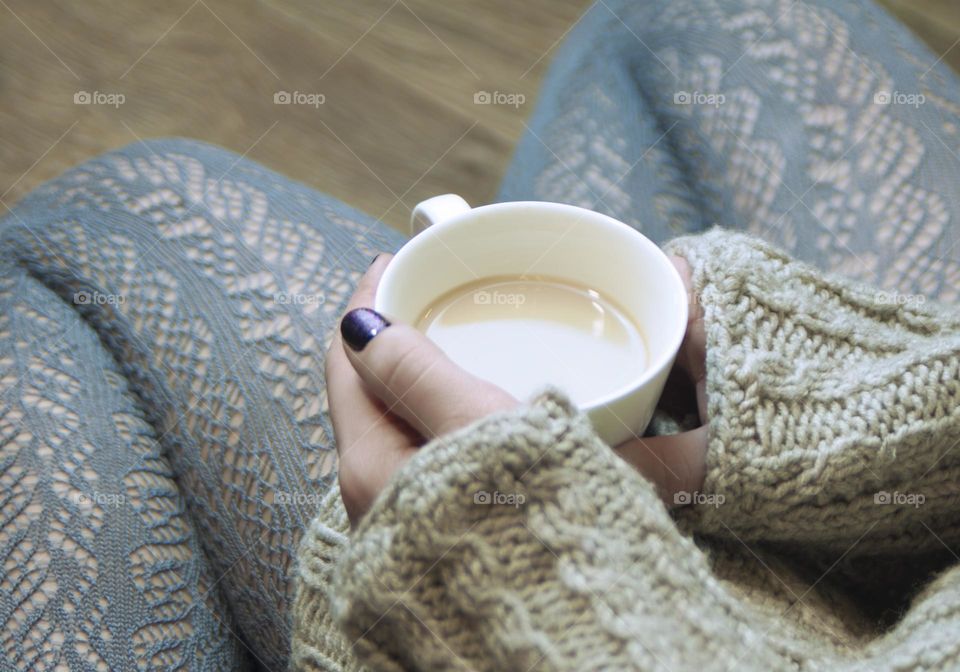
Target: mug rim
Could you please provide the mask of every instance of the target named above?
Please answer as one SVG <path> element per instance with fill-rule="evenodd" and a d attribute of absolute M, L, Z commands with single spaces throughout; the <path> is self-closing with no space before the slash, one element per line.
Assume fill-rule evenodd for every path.
<path fill-rule="evenodd" d="M 382 275 L 374 299 L 374 308 L 379 312 L 384 312 L 379 289 L 386 282 L 393 282 L 398 266 L 394 264 L 397 258 L 414 256 L 418 249 L 424 246 L 429 238 L 441 231 L 461 225 L 478 215 L 520 207 L 563 211 L 582 215 L 585 222 L 589 220 L 591 225 L 618 229 L 635 237 L 638 244 L 645 248 L 661 261 L 679 294 L 681 308 L 677 311 L 671 334 L 667 338 L 668 345 L 638 376 L 609 392 L 577 406 L 584 412 L 606 407 L 642 388 L 673 364 L 686 333 L 689 316 L 689 297 L 679 272 L 662 249 L 645 235 L 622 221 L 602 213 L 575 205 L 548 201 L 536 201 L 526 200 L 500 202 L 473 207 L 453 215 L 428 227 L 406 241 L 395 254 Z"/>

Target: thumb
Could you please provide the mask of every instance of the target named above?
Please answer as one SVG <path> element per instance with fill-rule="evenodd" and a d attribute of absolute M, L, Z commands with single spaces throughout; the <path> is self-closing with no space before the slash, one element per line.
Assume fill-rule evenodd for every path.
<path fill-rule="evenodd" d="M 421 332 L 406 324 L 392 323 L 371 308 L 357 308 L 347 313 L 341 323 L 341 332 L 347 357 L 359 376 L 372 393 L 384 403 L 389 411 L 402 418 L 426 439 L 442 435 L 466 425 L 493 412 L 509 409 L 518 405 L 517 400 L 498 387 L 465 371 L 446 356 L 444 352 Z"/>

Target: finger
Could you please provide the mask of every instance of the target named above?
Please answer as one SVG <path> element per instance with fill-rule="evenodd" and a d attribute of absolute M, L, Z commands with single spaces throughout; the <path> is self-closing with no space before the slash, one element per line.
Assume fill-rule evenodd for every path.
<path fill-rule="evenodd" d="M 674 506 L 677 493 L 693 493 L 701 490 L 705 474 L 705 465 L 708 441 L 708 429 L 705 425 L 694 430 L 675 435 L 641 438 L 634 439 L 619 445 L 615 450 L 619 455 L 655 484 L 661 497 L 668 507 Z"/>
<path fill-rule="evenodd" d="M 337 439 L 337 450 L 341 453 L 356 442 L 357 438 L 376 431 L 371 426 L 383 416 L 383 411 L 369 395 L 363 386 L 359 377 L 349 362 L 342 346 L 340 330 L 336 329 L 325 362 L 326 387 L 332 422 Z M 380 254 L 373 261 L 358 283 L 347 307 L 347 311 L 363 305 L 372 305 L 378 283 L 392 255 Z"/>
<path fill-rule="evenodd" d="M 694 320 L 694 313 L 699 307 L 699 303 L 696 299 L 692 278 L 692 269 L 685 258 L 677 255 L 669 255 L 669 259 L 678 272 L 683 282 L 687 295 L 687 299 L 689 310 L 688 323 Z"/>
<path fill-rule="evenodd" d="M 418 330 L 406 324 L 392 324 L 370 308 L 358 308 L 347 314 L 341 323 L 341 330 L 348 359 L 356 372 L 376 397 L 382 400 L 392 412 L 400 416 L 426 438 L 432 438 L 464 426 L 493 412 L 516 407 L 518 401 L 498 387 L 463 370 L 445 355 L 443 351 Z"/>
<path fill-rule="evenodd" d="M 706 369 L 704 363 L 700 369 L 701 373 L 696 381 L 695 386 L 697 398 L 697 402 L 700 421 L 705 424 L 709 421 L 708 414 L 708 402 L 706 388 Z"/>
<path fill-rule="evenodd" d="M 676 366 L 686 374 L 693 384 L 696 392 L 698 411 L 701 422 L 707 423 L 706 370 L 705 356 L 706 338 L 703 317 L 703 307 L 693 284 L 691 267 L 684 257 L 670 255 L 670 259 L 680 274 L 687 292 L 688 308 L 688 320 L 686 332 L 676 359 Z"/>
<path fill-rule="evenodd" d="M 377 287 L 381 277 L 393 255 L 388 253 L 379 253 L 374 257 L 369 266 L 359 280 L 344 311 L 344 315 L 357 307 L 366 306 L 373 306 Z M 328 357 L 328 362 L 330 357 L 342 349 L 339 344 L 341 336 L 339 330 L 335 330 Z M 346 356 L 338 358 L 346 364 Z"/>
<path fill-rule="evenodd" d="M 383 404 L 367 390 L 347 358 L 338 328 L 334 334 L 325 362 L 327 395 L 339 459 L 338 472 L 342 500 L 352 524 L 356 524 L 394 473 L 412 454 L 418 438 L 411 429 L 407 435 L 402 427 L 392 422 Z M 379 279 L 393 255 L 383 254 L 377 256 L 359 281 L 348 304 L 348 310 L 361 305 L 372 305 Z"/>
<path fill-rule="evenodd" d="M 396 431 L 382 415 L 378 420 L 373 423 L 354 444 L 341 454 L 338 475 L 341 497 L 351 523 L 355 525 L 370 507 L 395 474 L 416 452 L 415 443 L 409 441 L 392 443 L 385 440 L 385 433 Z"/>
<path fill-rule="evenodd" d="M 353 294 L 346 308 L 345 313 L 355 308 L 365 306 L 373 306 L 377 287 L 382 276 L 393 256 L 389 253 L 379 253 L 371 262 L 370 266 L 358 282 Z"/>
<path fill-rule="evenodd" d="M 382 276 L 393 255 L 388 253 L 379 253 L 371 262 L 368 268 L 358 282 L 344 311 L 345 314 L 356 308 L 364 306 L 373 306 L 377 287 Z M 342 355 L 342 348 L 340 344 L 341 333 L 336 329 L 331 347 L 331 356 L 336 350 L 338 355 Z M 343 363 L 347 363 L 346 356 L 338 357 Z"/>

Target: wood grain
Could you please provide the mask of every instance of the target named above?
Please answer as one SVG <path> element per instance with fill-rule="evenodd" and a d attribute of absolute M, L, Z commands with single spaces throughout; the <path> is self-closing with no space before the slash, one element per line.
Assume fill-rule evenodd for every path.
<path fill-rule="evenodd" d="M 42 181 L 91 156 L 145 138 L 174 135 L 200 138 L 232 149 L 405 229 L 411 205 L 437 193 L 456 192 L 478 204 L 493 198 L 556 42 L 574 23 L 588 3 L 583 0 L 489 0 L 481 4 L 465 0 L 365 0 L 354 2 L 204 0 L 61 3 L 7 0 L 0 21 L 0 195 L 9 205 Z M 474 104 L 474 93 L 484 90 L 523 94 L 528 102 L 520 107 Z M 118 107 L 73 104 L 77 91 L 124 94 L 125 102 Z M 324 95 L 323 105 L 276 105 L 273 96 L 279 91 Z"/>
<path fill-rule="evenodd" d="M 453 191 L 478 204 L 493 198 L 556 45 L 590 3 L 586 0 L 368 0 L 319 2 L 304 0 L 179 0 L 168 2 L 90 0 L 80 3 L 28 0 L 3 0 L 0 15 L 0 202 L 8 206 L 41 182 L 94 155 L 141 139 L 173 135 L 199 138 L 229 148 L 354 205 L 404 231 L 412 204 L 431 195 Z M 960 12 L 954 0 L 883 0 L 957 69 L 960 62 Z M 73 104 L 77 91 L 124 94 L 125 102 L 119 106 Z M 477 91 L 521 94 L 527 102 L 519 106 L 474 104 Z M 320 106 L 273 104 L 278 91 L 324 95 Z"/>
<path fill-rule="evenodd" d="M 931 47 L 934 53 L 955 70 L 960 72 L 960 4 L 955 0 L 879 0 L 882 4 L 903 22 Z"/>

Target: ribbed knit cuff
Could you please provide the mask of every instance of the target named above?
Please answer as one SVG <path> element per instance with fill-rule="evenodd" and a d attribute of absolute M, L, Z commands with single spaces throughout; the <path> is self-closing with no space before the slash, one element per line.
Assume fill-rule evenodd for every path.
<path fill-rule="evenodd" d="M 357 662 L 341 632 L 333 621 L 330 604 L 331 578 L 337 560 L 348 544 L 349 521 L 341 499 L 339 485 L 334 483 L 320 504 L 300 543 L 297 559 L 297 584 L 292 613 L 294 627 L 291 648 L 290 669 L 302 672 L 313 671 L 338 672 L 356 669 Z"/>

